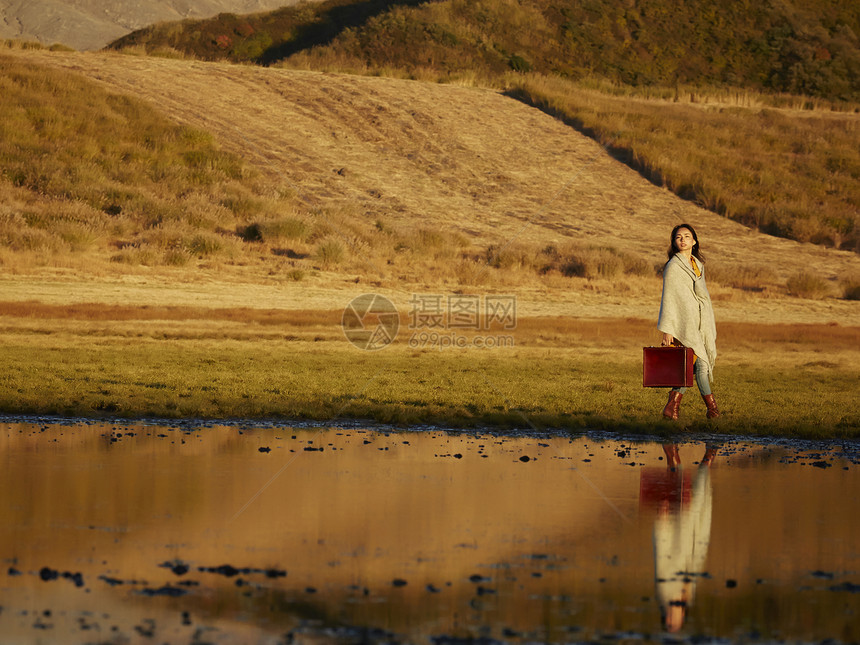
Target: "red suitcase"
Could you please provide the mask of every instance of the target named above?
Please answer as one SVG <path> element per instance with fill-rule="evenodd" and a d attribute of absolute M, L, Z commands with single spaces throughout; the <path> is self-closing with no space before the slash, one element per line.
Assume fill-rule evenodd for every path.
<path fill-rule="evenodd" d="M 687 347 L 667 346 L 669 347 L 643 347 L 643 387 L 691 387 L 694 383 L 694 353 L 692 349 Z"/>

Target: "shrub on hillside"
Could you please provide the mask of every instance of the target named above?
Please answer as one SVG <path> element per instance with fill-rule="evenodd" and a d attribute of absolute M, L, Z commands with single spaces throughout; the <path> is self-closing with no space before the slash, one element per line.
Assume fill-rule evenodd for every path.
<path fill-rule="evenodd" d="M 285 240 L 306 240 L 310 235 L 311 231 L 311 227 L 307 222 L 302 219 L 294 217 L 287 217 L 274 220 L 263 221 L 255 224 L 255 232 L 259 240 L 270 244 Z"/>
<path fill-rule="evenodd" d="M 613 278 L 623 273 L 625 264 L 620 254 L 614 249 L 607 247 L 589 247 L 585 248 L 576 248 L 568 252 L 567 256 L 562 261 L 561 272 L 568 277 L 578 277 L 591 279 L 600 278 Z"/>
<path fill-rule="evenodd" d="M 513 243 L 502 245 L 490 245 L 485 252 L 487 264 L 493 268 L 506 270 L 515 269 L 530 269 L 534 268 L 535 262 L 535 254 L 534 250 L 522 244 Z"/>
<path fill-rule="evenodd" d="M 343 243 L 339 240 L 333 237 L 329 237 L 321 241 L 316 247 L 314 257 L 321 263 L 323 267 L 328 268 L 338 265 L 346 258 L 346 251 Z"/>
<path fill-rule="evenodd" d="M 850 300 L 860 300 L 860 275 L 855 274 L 843 280 L 842 285 L 842 290 L 843 298 Z"/>
<path fill-rule="evenodd" d="M 706 277 L 709 283 L 714 283 L 750 291 L 761 291 L 769 286 L 777 284 L 778 280 L 777 274 L 770 266 L 754 264 L 728 265 L 721 264 L 710 259 L 706 264 Z"/>
<path fill-rule="evenodd" d="M 803 270 L 794 274 L 787 280 L 786 285 L 789 294 L 796 297 L 812 299 L 820 299 L 825 297 L 830 294 L 830 287 L 826 281 L 817 275 L 808 271 Z"/>
<path fill-rule="evenodd" d="M 224 247 L 222 239 L 219 235 L 212 233 L 199 233 L 186 242 L 185 249 L 192 255 L 200 257 L 207 256 L 219 253 Z"/>

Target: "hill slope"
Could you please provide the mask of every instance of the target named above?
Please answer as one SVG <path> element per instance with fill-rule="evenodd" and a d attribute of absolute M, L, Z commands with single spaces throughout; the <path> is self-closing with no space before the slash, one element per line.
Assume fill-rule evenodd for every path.
<path fill-rule="evenodd" d="M 820 0 L 813 3 L 786 2 L 761 4 L 643 0 L 633 3 L 531 0 L 478 3 L 449 0 L 420 4 L 411 0 L 330 0 L 251 16 L 221 15 L 208 20 L 158 25 L 131 34 L 111 45 L 176 55 L 176 50 L 207 60 L 227 60 L 323 71 L 362 73 L 507 87 L 520 97 L 567 121 L 612 149 L 651 180 L 722 215 L 776 236 L 860 251 L 860 157 L 857 144 L 860 83 L 860 5 Z M 732 109 L 789 106 L 798 110 L 784 120 L 785 113 Z M 716 99 L 713 111 L 697 109 Z M 817 118 L 799 119 L 801 108 Z M 840 109 L 841 119 L 832 118 L 831 107 Z"/>
<path fill-rule="evenodd" d="M 269 10 L 294 3 L 295 0 L 150 0 L 146 2 L 133 2 L 128 0 L 6 0 L 0 3 L 0 38 L 35 40 L 46 45 L 60 43 L 78 50 L 98 49 L 129 32 L 157 22 L 214 16 L 223 12 L 245 12 Z"/>
<path fill-rule="evenodd" d="M 210 131 L 228 149 L 250 161 L 275 183 L 290 185 L 300 201 L 323 218 L 336 209 L 362 225 L 381 228 L 401 226 L 456 234 L 477 248 L 576 243 L 614 246 L 658 264 L 665 256 L 666 236 L 673 225 L 686 220 L 698 227 L 704 247 L 725 267 L 766 266 L 782 279 L 804 267 L 832 279 L 860 269 L 860 258 L 853 254 L 766 236 L 693 205 L 652 184 L 614 158 L 593 141 L 542 112 L 493 91 L 409 81 L 127 56 L 38 52 L 11 53 L 59 69 L 75 71 L 113 90 L 134 95 L 154 104 L 175 121 Z"/>
<path fill-rule="evenodd" d="M 860 5 L 836 0 L 788 1 L 776 3 L 726 3 L 715 0 L 642 0 L 621 3 L 610 0 L 565 1 L 561 0 L 499 0 L 479 3 L 456 0 L 420 3 L 410 0 L 329 0 L 315 5 L 306 5 L 253 16 L 219 16 L 207 20 L 152 26 L 114 42 L 112 48 L 143 44 L 149 49 L 171 47 L 208 60 L 226 59 L 270 64 L 279 60 L 299 59 L 317 67 L 324 65 L 372 69 L 429 70 L 445 75 L 463 73 L 496 74 L 509 70 L 559 74 L 572 77 L 593 74 L 631 85 L 722 84 L 848 100 L 860 100 Z"/>

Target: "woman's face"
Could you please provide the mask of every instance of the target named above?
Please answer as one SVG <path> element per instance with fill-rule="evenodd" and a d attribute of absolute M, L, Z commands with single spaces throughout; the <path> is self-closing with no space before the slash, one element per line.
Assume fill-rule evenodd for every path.
<path fill-rule="evenodd" d="M 691 231 L 686 228 L 681 228 L 676 233 L 673 242 L 678 251 L 686 254 L 692 252 L 695 242 Z"/>

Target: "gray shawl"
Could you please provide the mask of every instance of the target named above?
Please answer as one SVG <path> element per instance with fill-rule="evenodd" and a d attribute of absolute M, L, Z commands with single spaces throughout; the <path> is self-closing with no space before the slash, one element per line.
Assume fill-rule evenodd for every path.
<path fill-rule="evenodd" d="M 704 263 L 697 260 L 702 275 L 697 277 L 691 266 L 677 253 L 664 267 L 661 307 L 657 326 L 660 331 L 671 335 L 685 346 L 693 349 L 697 359 L 707 362 L 709 378 L 713 379 L 713 369 L 716 357 L 716 328 L 711 300 L 706 286 Z"/>

